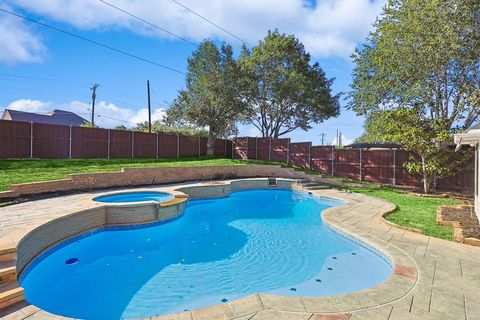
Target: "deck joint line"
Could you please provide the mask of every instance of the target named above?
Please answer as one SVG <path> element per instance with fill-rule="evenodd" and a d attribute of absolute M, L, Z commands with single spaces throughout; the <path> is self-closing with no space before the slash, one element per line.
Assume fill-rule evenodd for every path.
<path fill-rule="evenodd" d="M 393 312 L 394 306 L 391 306 L 390 311 L 388 315 L 387 320 L 389 320 Z"/>
<path fill-rule="evenodd" d="M 432 302 L 433 292 L 433 288 L 431 288 L 430 293 L 429 303 L 428 307 L 428 311 L 430 314 Z"/>
<path fill-rule="evenodd" d="M 428 237 L 428 239 L 425 249 L 424 255 L 422 256 L 426 257 L 426 255 L 428 248 L 431 237 Z"/>
<path fill-rule="evenodd" d="M 409 308 L 409 313 L 413 312 L 412 311 L 414 300 L 414 295 L 412 295 L 412 296 Z"/>

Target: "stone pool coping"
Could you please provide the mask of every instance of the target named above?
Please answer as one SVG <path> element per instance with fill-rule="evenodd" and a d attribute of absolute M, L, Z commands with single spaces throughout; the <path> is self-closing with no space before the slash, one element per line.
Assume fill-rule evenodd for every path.
<path fill-rule="evenodd" d="M 257 315 L 263 314 L 265 319 L 281 318 L 286 315 L 300 319 L 327 319 L 320 317 L 336 315 L 334 319 L 346 319 L 352 315 L 368 313 L 370 309 L 374 313 L 389 309 L 391 314 L 394 305 L 404 304 L 408 297 L 412 296 L 410 308 L 412 312 L 413 298 L 412 291 L 416 291 L 416 287 L 419 283 L 419 267 L 412 257 L 416 255 L 417 245 L 412 253 L 407 253 L 397 245 L 393 244 L 396 237 L 392 228 L 383 222 L 382 215 L 395 209 L 394 205 L 385 201 L 367 196 L 330 189 L 311 191 L 315 195 L 333 198 L 344 201 L 344 205 L 323 210 L 322 217 L 327 224 L 339 232 L 344 233 L 380 250 L 384 254 L 393 261 L 393 272 L 391 277 L 384 283 L 376 287 L 358 292 L 344 295 L 313 298 L 276 296 L 268 294 L 256 294 L 240 299 L 211 307 L 194 310 L 177 314 L 150 318 L 153 319 L 249 319 L 253 317 L 257 320 Z M 133 191 L 171 191 L 192 192 L 193 198 L 201 196 L 201 190 L 209 190 L 203 194 L 212 198 L 212 192 L 222 192 L 217 196 L 224 196 L 226 186 L 244 181 L 245 188 L 265 188 L 267 179 L 245 179 L 243 180 L 229 180 L 219 184 L 197 183 L 158 187 L 153 188 L 129 189 Z M 35 318 L 48 319 L 59 319 L 63 318 L 50 314 L 31 305 L 19 311 L 8 314 L 14 319 L 23 319 L 35 314 Z M 423 257 L 427 254 L 430 238 L 428 239 Z M 83 195 L 88 198 L 100 195 L 99 193 Z M 203 186 L 216 186 L 216 191 L 210 188 L 203 188 Z M 287 188 L 288 179 L 284 179 L 286 184 L 279 188 Z M 401 231 L 404 238 L 408 231 Z M 427 237 L 414 234 L 414 237 Z M 57 217 L 53 213 L 50 219 Z M 431 240 L 434 245 L 437 240 Z"/>

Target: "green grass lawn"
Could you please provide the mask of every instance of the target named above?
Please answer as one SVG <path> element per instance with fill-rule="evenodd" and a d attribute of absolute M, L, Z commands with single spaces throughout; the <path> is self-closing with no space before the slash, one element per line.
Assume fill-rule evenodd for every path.
<path fill-rule="evenodd" d="M 400 190 L 393 188 L 370 188 L 348 188 L 353 192 L 357 192 L 387 200 L 397 205 L 397 209 L 386 217 L 387 220 L 399 225 L 416 228 L 422 230 L 422 233 L 426 235 L 449 240 L 453 240 L 453 228 L 439 225 L 436 222 L 436 214 L 437 208 L 441 205 L 452 205 L 462 202 L 459 200 L 444 198 L 425 198 L 406 194 Z"/>
<path fill-rule="evenodd" d="M 157 167 L 177 166 L 175 167 L 200 166 L 243 165 L 250 164 L 264 164 L 269 163 L 264 161 L 244 160 L 221 158 L 197 158 L 163 159 L 45 159 L 23 160 L 0 160 L 0 191 L 8 190 L 10 185 L 14 184 L 62 179 L 73 173 L 83 173 L 106 172 L 118 171 L 122 168 Z"/>

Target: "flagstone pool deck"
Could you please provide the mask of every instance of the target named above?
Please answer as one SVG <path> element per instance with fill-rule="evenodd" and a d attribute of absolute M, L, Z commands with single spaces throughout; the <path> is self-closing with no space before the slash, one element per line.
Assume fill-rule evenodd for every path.
<path fill-rule="evenodd" d="M 302 320 L 351 319 L 457 319 L 480 320 L 480 248 L 430 237 L 398 228 L 385 222 L 383 215 L 393 210 L 396 206 L 385 201 L 359 194 L 345 192 L 333 189 L 310 191 L 316 195 L 336 198 L 345 201 L 344 205 L 327 209 L 322 214 L 324 221 L 334 229 L 377 249 L 388 257 L 392 262 L 393 270 L 392 276 L 382 285 L 355 293 L 336 296 L 314 298 L 273 296 L 261 293 L 211 307 L 189 311 L 178 314 L 149 318 L 158 320 L 243 319 L 280 319 Z M 107 191 L 76 194 L 33 201 L 0 208 L 0 249 L 15 245 L 31 230 L 54 219 L 67 216 L 78 211 L 104 205 L 91 201 L 92 198 Z M 49 313 L 23 302 L 0 311 L 0 319 L 67 319 Z M 178 189 L 185 190 L 213 184 L 203 183 L 194 183 L 119 190 L 114 191 L 134 191 L 143 190 L 171 192 Z M 231 181 L 222 181 L 227 184 Z"/>

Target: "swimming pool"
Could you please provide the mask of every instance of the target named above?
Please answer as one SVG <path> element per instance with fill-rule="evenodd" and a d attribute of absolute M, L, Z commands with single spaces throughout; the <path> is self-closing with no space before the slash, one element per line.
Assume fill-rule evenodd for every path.
<path fill-rule="evenodd" d="M 323 224 L 319 213 L 328 207 L 340 205 L 338 201 L 315 197 L 306 193 L 288 190 L 250 190 L 233 192 L 229 197 L 217 199 L 191 200 L 182 216 L 170 222 L 139 228 L 97 231 L 71 240 L 54 248 L 34 261 L 21 277 L 20 284 L 24 287 L 26 300 L 47 311 L 61 315 L 85 319 L 139 318 L 213 305 L 258 292 L 295 296 L 318 296 L 342 294 L 375 286 L 385 281 L 393 271 L 386 259 L 363 246 L 340 235 Z"/>
<path fill-rule="evenodd" d="M 124 192 L 126 193 L 107 194 L 109 195 L 100 196 L 93 199 L 94 201 L 108 203 L 116 203 L 137 202 L 152 201 L 159 202 L 163 202 L 174 199 L 173 195 L 168 193 L 162 192 Z"/>

